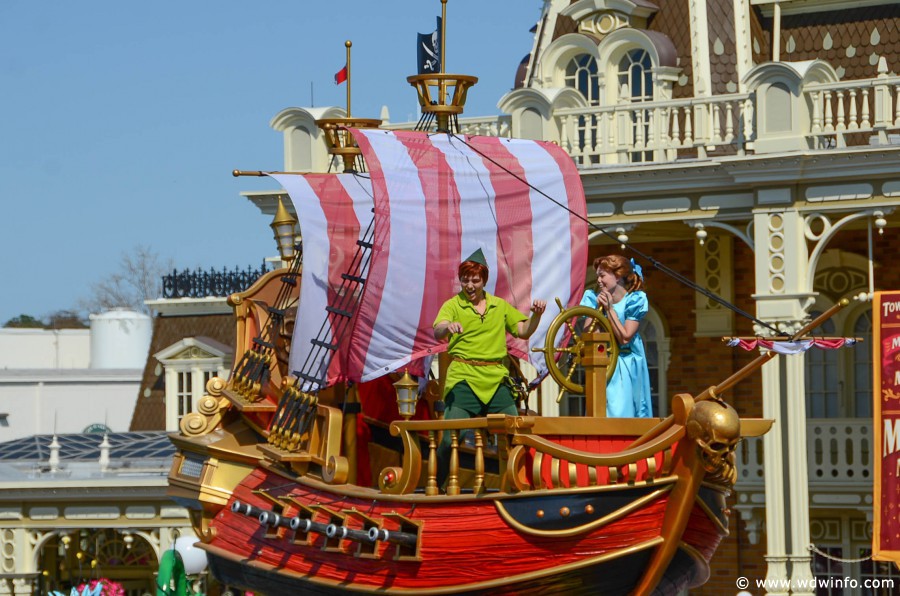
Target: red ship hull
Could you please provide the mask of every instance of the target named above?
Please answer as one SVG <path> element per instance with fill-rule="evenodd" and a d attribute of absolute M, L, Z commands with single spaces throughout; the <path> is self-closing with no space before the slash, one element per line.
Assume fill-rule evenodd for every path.
<path fill-rule="evenodd" d="M 292 503 L 280 512 L 285 518 L 312 511 L 311 520 L 362 531 L 374 525 L 392 531 L 415 529 L 419 539 L 414 552 L 399 545 L 332 538 L 312 531 L 305 533 L 261 524 L 257 515 L 245 515 L 226 507 L 213 519 L 214 537 L 206 546 L 213 573 L 225 582 L 268 594 L 302 591 L 306 593 L 472 593 L 512 594 L 563 591 L 570 593 L 628 593 L 638 583 L 653 550 L 663 541 L 662 526 L 672 483 L 562 490 L 516 496 L 487 493 L 480 496 L 428 497 L 417 494 L 387 498 L 373 489 L 368 496 L 357 490 L 350 494 L 305 478 L 292 481 L 272 471 L 257 468 L 234 492 L 235 500 L 271 512 L 273 502 Z M 708 574 L 707 561 L 728 529 L 709 517 L 709 508 L 696 502 L 682 548 L 672 561 L 657 589 L 664 594 L 704 581 Z M 723 494 L 704 488 L 706 502 L 722 503 Z"/>

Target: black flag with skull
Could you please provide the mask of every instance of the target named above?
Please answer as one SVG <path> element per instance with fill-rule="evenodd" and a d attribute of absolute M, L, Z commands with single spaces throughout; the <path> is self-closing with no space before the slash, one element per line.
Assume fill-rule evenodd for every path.
<path fill-rule="evenodd" d="M 430 34 L 417 34 L 417 70 L 418 74 L 431 74 L 441 72 L 441 17 L 437 17 L 437 26 L 434 32 Z"/>

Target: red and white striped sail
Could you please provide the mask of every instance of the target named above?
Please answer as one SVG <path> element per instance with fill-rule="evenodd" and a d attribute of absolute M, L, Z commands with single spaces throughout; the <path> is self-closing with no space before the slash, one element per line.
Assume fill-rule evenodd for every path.
<path fill-rule="evenodd" d="M 545 368 L 543 354 L 530 352 L 529 346 L 541 346 L 554 315 L 553 300 L 558 297 L 566 306 L 576 306 L 583 292 L 587 257 L 586 207 L 580 178 L 570 157 L 554 144 L 536 141 L 375 130 L 353 130 L 370 171 L 375 209 L 375 241 L 366 284 L 349 347 L 348 369 L 351 378 L 367 381 L 402 367 L 419 358 L 445 350 L 447 345 L 433 340 L 432 324 L 442 303 L 460 290 L 456 272 L 460 261 L 481 247 L 487 259 L 490 276 L 486 290 L 506 300 L 527 315 L 534 299 L 545 299 L 552 306 L 527 346 L 523 340 L 510 340 L 511 354 L 530 359 L 540 372 Z"/>
<path fill-rule="evenodd" d="M 272 175 L 289 194 L 298 217 L 302 241 L 303 264 L 300 293 L 300 304 L 293 334 L 289 365 L 292 372 L 300 371 L 325 381 L 323 387 L 346 379 L 342 354 L 346 354 L 353 321 L 326 311 L 327 306 L 353 311 L 357 308 L 361 288 L 347 283 L 342 277 L 343 272 L 355 274 L 361 269 L 363 277 L 369 260 L 354 260 L 357 254 L 357 240 L 362 239 L 372 220 L 372 197 L 371 184 L 367 178 L 350 174 L 317 174 L 304 176 L 288 175 Z M 336 355 L 313 345 L 314 338 L 329 344 L 337 340 L 339 347 Z M 301 384 L 305 390 L 320 388 L 304 380 Z"/>

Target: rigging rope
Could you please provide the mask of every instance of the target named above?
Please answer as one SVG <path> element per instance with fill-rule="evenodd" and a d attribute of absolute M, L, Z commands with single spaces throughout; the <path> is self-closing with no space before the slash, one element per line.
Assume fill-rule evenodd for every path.
<path fill-rule="evenodd" d="M 499 230 L 500 225 L 496 211 L 494 201 L 490 201 L 491 193 L 482 179 L 482 175 L 477 175 L 478 182 L 485 195 L 487 205 L 492 217 L 494 223 Z M 500 247 L 502 256 L 507 268 L 511 268 L 508 257 L 512 248 L 504 245 L 503 235 L 498 234 L 497 240 Z M 468 165 L 474 173 L 478 171 L 474 165 L 470 160 L 470 156 L 457 149 L 461 155 L 465 158 Z M 520 303 L 519 297 L 516 293 L 515 288 L 515 284 L 510 286 L 510 290 L 514 303 Z M 456 135 L 450 135 L 453 139 Z"/>
<path fill-rule="evenodd" d="M 282 277 L 282 285 L 274 301 L 274 306 L 266 309 L 266 319 L 260 322 L 260 333 L 252 339 L 252 347 L 244 353 L 241 359 L 235 366 L 232 376 L 241 378 L 248 382 L 257 382 L 261 385 L 265 385 L 265 379 L 269 371 L 265 358 L 274 356 L 277 330 L 282 328 L 284 320 L 284 315 L 290 299 L 291 286 L 295 285 L 302 262 L 302 251 L 298 244 L 295 248 L 296 256 L 290 267 L 289 272 Z"/>
<path fill-rule="evenodd" d="M 367 269 L 371 256 L 370 248 L 374 239 L 374 215 L 362 236 L 362 240 L 357 242 L 357 249 L 350 263 L 348 273 L 342 277 L 342 282 L 336 291 L 339 298 L 332 308 L 339 311 L 347 312 L 357 299 L 355 292 L 351 291 L 350 284 L 364 285 L 365 281 L 355 281 L 363 276 L 359 275 Z M 327 349 L 324 344 L 326 324 L 331 332 L 332 345 L 339 345 L 352 317 L 338 316 L 336 324 L 327 313 L 313 342 L 313 349 L 306 353 L 306 357 L 299 370 L 292 372 L 297 376 L 308 381 L 314 381 L 318 386 L 310 390 L 315 391 L 322 388 L 326 379 L 322 379 L 312 376 L 314 367 Z M 322 367 L 327 377 L 327 371 L 330 364 L 330 359 L 323 359 Z M 355 177 L 366 177 L 354 172 Z"/>
<path fill-rule="evenodd" d="M 858 558 L 842 558 L 831 555 L 819 549 L 813 544 L 809 544 L 808 547 L 809 551 L 827 559 L 843 563 L 857 563 L 870 560 L 873 556 L 871 553 L 867 556 Z"/>
<path fill-rule="evenodd" d="M 454 133 L 446 133 L 452 137 L 458 139 L 465 145 L 488 161 L 566 211 L 575 217 L 583 221 L 590 227 L 622 245 L 651 264 L 658 270 L 686 286 L 760 326 L 769 329 L 777 334 L 781 333 L 777 328 L 759 319 L 706 288 L 700 286 L 683 275 L 660 262 L 656 259 L 640 250 L 628 242 L 622 242 L 612 233 L 581 215 L 574 212 L 566 206 L 519 176 L 466 141 L 466 139 Z"/>

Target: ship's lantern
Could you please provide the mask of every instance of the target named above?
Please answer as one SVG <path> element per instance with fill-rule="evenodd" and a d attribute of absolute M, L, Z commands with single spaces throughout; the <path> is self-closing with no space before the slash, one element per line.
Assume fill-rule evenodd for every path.
<path fill-rule="evenodd" d="M 280 197 L 278 198 L 278 207 L 274 218 L 270 226 L 274 233 L 274 237 L 277 243 L 280 256 L 283 261 L 290 261 L 296 256 L 295 241 L 295 227 L 297 223 L 297 219 L 286 210 Z"/>
<path fill-rule="evenodd" d="M 404 371 L 404 373 L 400 380 L 393 384 L 397 395 L 397 402 L 400 415 L 407 420 L 415 414 L 418 395 L 418 383 L 409 375 L 408 371 Z"/>

